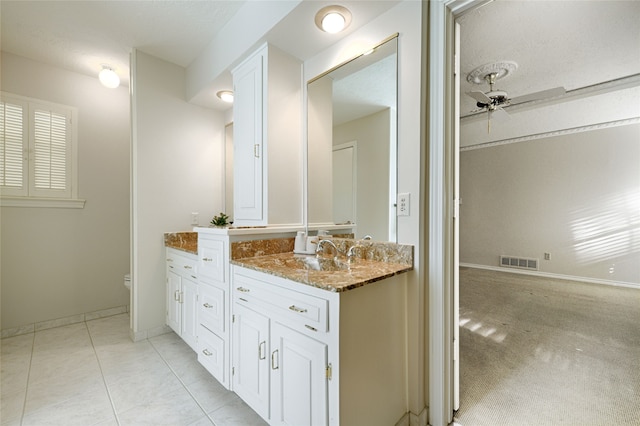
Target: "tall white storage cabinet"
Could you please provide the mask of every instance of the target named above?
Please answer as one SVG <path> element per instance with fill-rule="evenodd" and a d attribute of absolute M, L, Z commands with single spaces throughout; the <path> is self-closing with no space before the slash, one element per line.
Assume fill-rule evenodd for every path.
<path fill-rule="evenodd" d="M 303 193 L 302 160 L 302 65 L 300 61 L 272 46 L 265 44 L 233 70 L 234 100 L 234 226 L 297 225 L 302 224 L 302 197 Z"/>

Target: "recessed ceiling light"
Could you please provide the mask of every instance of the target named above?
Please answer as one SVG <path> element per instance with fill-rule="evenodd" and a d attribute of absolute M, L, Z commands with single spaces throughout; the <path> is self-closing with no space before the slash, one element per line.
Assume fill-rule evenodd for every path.
<path fill-rule="evenodd" d="M 223 101 L 228 103 L 232 103 L 234 99 L 233 93 L 234 92 L 226 90 L 222 90 L 224 91 L 218 91 L 216 95 L 217 97 Z"/>
<path fill-rule="evenodd" d="M 347 28 L 351 22 L 352 18 L 351 13 L 347 8 L 337 5 L 331 5 L 323 8 L 319 10 L 315 17 L 315 23 L 321 30 L 330 33 L 337 33 Z"/>
<path fill-rule="evenodd" d="M 120 84 L 120 79 L 116 72 L 108 65 L 102 65 L 103 69 L 99 73 L 99 80 L 105 87 L 110 88 L 117 88 Z"/>

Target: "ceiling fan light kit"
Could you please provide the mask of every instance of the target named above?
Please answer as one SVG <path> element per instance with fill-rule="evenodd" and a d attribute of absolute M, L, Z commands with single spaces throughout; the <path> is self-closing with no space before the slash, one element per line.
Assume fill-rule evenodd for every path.
<path fill-rule="evenodd" d="M 484 111 L 488 112 L 488 132 L 490 129 L 490 122 L 492 114 L 498 113 L 496 117 L 506 118 L 509 115 L 501 108 L 513 105 L 536 101 L 564 95 L 566 90 L 562 87 L 544 90 L 515 98 L 510 98 L 506 91 L 498 90 L 494 90 L 494 85 L 497 80 L 507 77 L 515 71 L 518 67 L 517 63 L 510 61 L 502 61 L 483 65 L 476 68 L 467 75 L 467 81 L 473 84 L 489 84 L 489 92 L 477 91 L 467 92 L 467 95 L 476 100 L 476 106 L 480 109 L 472 112 L 477 112 Z"/>

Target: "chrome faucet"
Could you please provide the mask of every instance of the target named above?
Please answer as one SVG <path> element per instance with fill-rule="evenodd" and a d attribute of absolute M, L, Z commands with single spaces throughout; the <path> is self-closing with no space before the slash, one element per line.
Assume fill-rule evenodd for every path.
<path fill-rule="evenodd" d="M 372 240 L 372 236 L 370 235 L 366 235 L 362 237 L 362 240 Z"/>
<path fill-rule="evenodd" d="M 358 243 L 356 243 L 350 247 L 349 248 L 346 255 L 348 261 L 350 262 L 354 260 L 355 258 L 355 251 L 358 249 L 364 249 L 364 246 Z"/>
<path fill-rule="evenodd" d="M 333 248 L 335 254 L 334 258 L 338 258 L 339 251 L 337 247 L 334 242 L 328 239 L 322 239 L 317 243 L 316 254 L 318 254 L 325 251 L 324 250 L 323 245 L 328 245 Z"/>

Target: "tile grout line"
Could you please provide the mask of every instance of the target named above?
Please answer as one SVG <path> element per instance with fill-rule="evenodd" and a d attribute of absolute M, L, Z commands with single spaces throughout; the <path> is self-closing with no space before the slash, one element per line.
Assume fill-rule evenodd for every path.
<path fill-rule="evenodd" d="M 90 329 L 88 326 L 87 321 L 83 321 L 87 330 L 89 337 L 98 365 L 102 379 L 104 385 L 116 420 L 117 425 L 119 426 L 121 425 L 115 405 L 109 387 L 105 378 L 103 369 L 92 337 Z"/>
<path fill-rule="evenodd" d="M 181 378 L 175 371 L 170 364 L 162 355 L 150 339 L 146 339 L 149 343 L 174 375 L 178 380 L 197 405 L 207 418 L 211 421 L 214 426 L 217 426 L 213 420 L 202 406 L 197 399 L 189 389 L 188 387 Z"/>
<path fill-rule="evenodd" d="M 25 394 L 23 402 L 21 415 L 20 418 L 20 425 L 22 426 L 24 419 L 25 414 L 27 397 L 29 389 L 29 381 L 31 373 L 32 363 L 33 359 L 33 355 L 35 344 L 35 331 L 34 329 L 32 340 L 32 345 L 30 353 L 29 366 L 27 376 L 27 380 L 25 390 Z"/>

